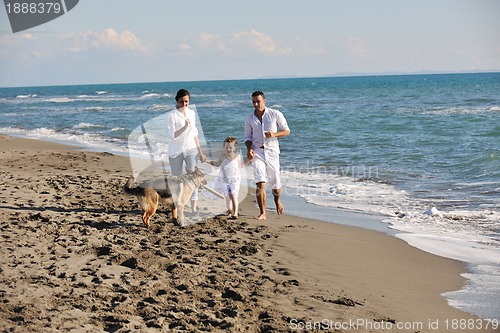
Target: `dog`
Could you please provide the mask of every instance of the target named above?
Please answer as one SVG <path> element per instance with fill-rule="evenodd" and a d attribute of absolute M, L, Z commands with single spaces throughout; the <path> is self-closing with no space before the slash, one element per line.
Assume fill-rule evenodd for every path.
<path fill-rule="evenodd" d="M 173 176 L 169 175 L 157 177 L 135 184 L 134 178 L 129 178 L 123 189 L 124 193 L 136 196 L 143 211 L 142 218 L 143 223 L 149 227 L 151 218 L 155 213 L 158 207 L 160 201 L 171 207 L 173 219 L 183 228 L 186 224 L 184 214 L 184 208 L 194 191 L 201 186 L 207 184 L 203 174 L 199 168 L 196 166 L 194 171 L 181 176 Z"/>

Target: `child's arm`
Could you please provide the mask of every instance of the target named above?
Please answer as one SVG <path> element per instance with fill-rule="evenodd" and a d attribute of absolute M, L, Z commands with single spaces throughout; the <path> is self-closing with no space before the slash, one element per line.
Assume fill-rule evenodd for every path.
<path fill-rule="evenodd" d="M 219 157 L 219 159 L 217 161 L 213 160 L 206 160 L 205 162 L 215 167 L 220 167 L 221 163 L 222 164 L 223 159 L 223 155 L 222 153 Z"/>
<path fill-rule="evenodd" d="M 242 158 L 240 154 L 238 156 L 240 168 L 242 168 L 249 164 L 252 160 L 250 159 L 243 160 L 243 161 L 242 163 Z"/>

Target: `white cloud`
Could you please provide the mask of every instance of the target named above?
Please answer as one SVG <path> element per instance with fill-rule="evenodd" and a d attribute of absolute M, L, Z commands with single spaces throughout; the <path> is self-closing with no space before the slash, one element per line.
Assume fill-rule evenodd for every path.
<path fill-rule="evenodd" d="M 287 46 L 280 46 L 268 35 L 254 29 L 247 31 L 241 31 L 226 35 L 219 35 L 205 32 L 189 37 L 189 42 L 183 41 L 173 48 L 175 50 L 193 53 L 205 53 L 210 52 L 221 53 L 227 55 L 258 54 L 283 56 L 292 54 L 292 48 Z"/>
<path fill-rule="evenodd" d="M 223 39 L 221 36 L 208 33 L 201 33 L 200 35 L 199 33 L 197 40 L 198 40 L 198 44 L 202 47 L 208 47 L 224 53 L 232 53 L 233 51 L 228 47 L 226 45 Z"/>
<path fill-rule="evenodd" d="M 150 53 L 151 49 L 143 45 L 143 43 L 131 32 L 125 29 L 122 33 L 118 32 L 112 28 L 108 28 L 101 32 L 96 32 L 90 31 L 78 33 L 73 33 L 62 35 L 60 39 L 69 41 L 69 45 L 66 49 L 72 52 L 83 52 L 92 49 L 103 49 L 120 50 L 135 53 Z"/>
<path fill-rule="evenodd" d="M 18 60 L 28 58 L 33 56 L 36 57 L 40 57 L 44 56 L 49 53 L 48 50 L 43 50 L 40 52 L 33 51 L 33 48 L 36 48 L 41 43 L 40 39 L 28 33 L 22 34 L 10 34 L 0 35 L 0 55 L 13 58 Z"/>
<path fill-rule="evenodd" d="M 23 33 L 25 34 L 20 34 L 19 37 L 21 39 L 33 40 L 36 39 L 33 35 L 28 33 Z"/>
<path fill-rule="evenodd" d="M 181 43 L 181 44 L 177 46 L 177 49 L 181 51 L 187 51 L 193 48 L 192 47 L 192 46 L 186 43 Z"/>
<path fill-rule="evenodd" d="M 31 34 L 26 33 L 24 34 L 8 34 L 0 35 L 0 46 L 5 49 L 8 47 L 15 45 L 18 45 L 24 42 L 32 40 L 38 40 Z"/>
<path fill-rule="evenodd" d="M 288 46 L 283 47 L 279 47 L 277 43 L 268 35 L 262 32 L 260 32 L 254 29 L 247 31 L 243 31 L 237 32 L 232 34 L 230 41 L 236 46 L 241 49 L 248 48 L 259 53 L 267 54 L 272 55 L 288 55 L 292 53 L 292 48 Z"/>

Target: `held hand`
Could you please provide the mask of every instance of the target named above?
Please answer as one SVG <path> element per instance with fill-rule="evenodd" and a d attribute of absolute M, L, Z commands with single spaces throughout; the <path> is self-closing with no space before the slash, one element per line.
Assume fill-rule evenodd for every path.
<path fill-rule="evenodd" d="M 202 153 L 199 155 L 199 158 L 202 163 L 206 162 L 209 163 L 209 162 L 206 156 Z"/>
<path fill-rule="evenodd" d="M 190 126 L 190 122 L 189 118 L 185 118 L 185 127 L 186 127 Z"/>
<path fill-rule="evenodd" d="M 248 149 L 247 156 L 248 160 L 252 160 L 253 159 L 255 154 L 253 150 L 254 149 L 250 149 L 249 151 Z"/>

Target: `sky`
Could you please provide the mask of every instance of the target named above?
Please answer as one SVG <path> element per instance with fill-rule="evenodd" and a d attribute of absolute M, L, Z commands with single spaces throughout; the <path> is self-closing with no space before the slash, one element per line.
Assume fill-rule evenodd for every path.
<path fill-rule="evenodd" d="M 306 77 L 369 74 L 467 72 L 474 71 L 500 71 L 500 0 L 310 0 L 306 1 L 288 0 L 191 0 L 187 2 L 158 0 L 80 0 L 76 7 L 57 19 L 19 33 L 12 33 L 5 7 L 0 8 L 0 87 L 146 82 L 163 82 L 242 79 L 278 77 Z"/>

